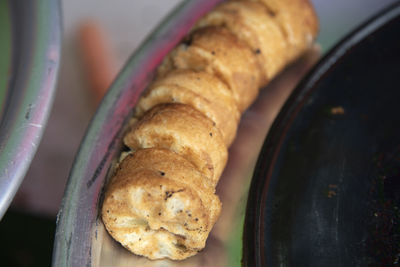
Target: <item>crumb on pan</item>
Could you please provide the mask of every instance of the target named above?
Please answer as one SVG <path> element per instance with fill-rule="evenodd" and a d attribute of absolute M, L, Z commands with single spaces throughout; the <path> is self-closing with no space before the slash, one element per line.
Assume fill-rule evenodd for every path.
<path fill-rule="evenodd" d="M 345 113 L 345 111 L 343 107 L 342 106 L 338 106 L 336 107 L 332 107 L 330 111 L 332 115 L 344 115 Z"/>

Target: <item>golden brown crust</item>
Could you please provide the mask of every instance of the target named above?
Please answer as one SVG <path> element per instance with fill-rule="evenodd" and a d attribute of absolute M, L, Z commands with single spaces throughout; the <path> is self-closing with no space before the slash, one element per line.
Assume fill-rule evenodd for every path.
<path fill-rule="evenodd" d="M 138 150 L 134 153 L 127 155 L 117 168 L 118 175 L 129 175 L 139 169 L 148 169 L 159 172 L 163 176 L 169 177 L 170 179 L 192 185 L 200 190 L 214 193 L 216 184 L 214 182 L 197 170 L 195 166 L 191 162 L 180 155 L 168 149 L 160 148 L 147 148 Z M 190 173 L 190 175 L 186 174 Z"/>
<path fill-rule="evenodd" d="M 198 110 L 216 123 L 216 127 L 220 130 L 226 145 L 229 146 L 232 142 L 235 136 L 240 117 L 240 113 L 237 108 L 236 104 L 231 92 L 224 83 L 214 76 L 203 71 L 198 72 L 190 70 L 175 70 L 167 73 L 165 77 L 157 80 L 152 84 L 138 102 L 136 110 L 136 116 L 140 117 L 148 110 L 158 104 L 172 102 L 187 104 Z"/>
<path fill-rule="evenodd" d="M 133 154 L 127 156 L 121 163 L 106 192 L 102 209 L 102 217 L 108 231 L 124 246 L 136 254 L 145 255 L 152 259 L 167 257 L 174 259 L 181 259 L 192 255 L 205 246 L 206 239 L 220 212 L 221 205 L 219 199 L 214 193 L 214 186 L 210 185 L 205 177 L 194 168 L 192 164 L 177 154 L 169 150 L 152 148 L 140 150 Z"/>
<path fill-rule="evenodd" d="M 175 103 L 169 104 L 160 104 L 154 107 L 145 114 L 132 128 L 126 135 L 123 142 L 134 151 L 142 148 L 157 147 L 170 149 L 175 152 L 181 155 L 191 162 L 204 174 L 216 183 L 222 172 L 227 160 L 227 149 L 225 145 L 220 132 L 211 120 L 195 109 L 188 105 Z"/>
<path fill-rule="evenodd" d="M 274 77 L 285 65 L 287 61 L 287 41 L 281 29 L 267 9 L 263 4 L 255 2 L 235 2 L 229 1 L 221 4 L 198 21 L 194 29 L 209 26 L 221 26 L 226 28 L 250 47 L 256 56 L 264 74 L 259 86 L 262 87 L 268 82 L 268 79 Z"/>
<path fill-rule="evenodd" d="M 287 52 L 291 61 L 295 59 L 309 47 L 314 39 L 318 32 L 318 19 L 315 11 L 309 0 L 239 0 L 246 2 L 248 1 L 259 2 L 265 5 L 283 31 L 287 40 L 288 46 Z"/>
<path fill-rule="evenodd" d="M 262 72 L 259 67 L 256 57 L 251 49 L 234 35 L 226 29 L 219 27 L 206 27 L 197 30 L 192 33 L 186 42 L 182 43 L 169 54 L 165 59 L 162 66 L 159 70 L 159 75 L 164 76 L 166 72 L 173 68 L 182 69 L 190 69 L 198 71 L 204 71 L 214 75 L 226 83 L 230 89 L 237 104 L 239 111 L 242 112 L 251 104 L 258 95 L 259 85 L 262 78 Z"/>
<path fill-rule="evenodd" d="M 179 260 L 192 256 L 204 247 L 207 238 L 220 213 L 221 204 L 215 193 L 215 187 L 227 162 L 227 148 L 234 138 L 240 115 L 256 98 L 259 86 L 263 86 L 287 64 L 305 51 L 318 31 L 317 19 L 309 0 L 231 0 L 220 5 L 198 22 L 188 37 L 181 44 L 168 54 L 158 69 L 158 76 L 138 102 L 136 116 L 129 124 L 130 129 L 123 142 L 133 151 L 123 156 L 115 174 L 107 187 L 102 208 L 102 219 L 109 233 L 125 247 L 134 253 L 153 259 L 169 258 Z"/>
<path fill-rule="evenodd" d="M 167 257 L 175 259 L 188 256 L 201 249 L 201 244 L 196 240 L 190 240 L 187 244 L 184 234 L 187 230 L 183 227 L 186 222 L 186 213 L 179 212 L 180 209 L 186 208 L 185 203 L 190 202 L 193 208 L 189 210 L 196 215 L 202 224 L 208 220 L 204 213 L 205 209 L 197 193 L 189 188 L 185 188 L 184 185 L 163 177 L 159 174 L 150 170 L 141 169 L 129 176 L 115 176 L 118 180 L 108 188 L 104 201 L 102 211 L 102 218 L 105 225 L 110 234 L 124 246 L 136 254 L 143 255 L 153 259 Z M 179 211 L 172 206 L 179 202 Z M 166 199 L 170 192 L 175 192 L 172 196 Z M 177 229 L 176 233 L 170 231 Z M 150 236 L 146 234 L 150 232 Z"/>

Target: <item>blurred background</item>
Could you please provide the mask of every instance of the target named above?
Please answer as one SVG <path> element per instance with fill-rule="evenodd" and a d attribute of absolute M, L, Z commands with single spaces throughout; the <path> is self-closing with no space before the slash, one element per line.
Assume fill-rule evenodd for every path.
<path fill-rule="evenodd" d="M 27 174 L 10 208 L 0 223 L 0 253 L 7 266 L 50 266 L 56 218 L 73 161 L 90 120 L 96 109 L 101 95 L 129 57 L 141 43 L 149 33 L 181 0 L 117 0 L 111 1 L 88 0 L 84 1 L 71 0 L 62 2 L 63 24 L 63 36 L 62 59 L 56 95 L 51 114 L 38 150 Z M 371 16 L 395 0 L 339 0 L 333 1 L 313 0 L 321 21 L 319 41 L 323 52 L 327 51 L 341 38 Z M 102 80 L 95 76 L 101 72 Z M 101 65 L 101 69 L 96 69 L 96 65 Z"/>

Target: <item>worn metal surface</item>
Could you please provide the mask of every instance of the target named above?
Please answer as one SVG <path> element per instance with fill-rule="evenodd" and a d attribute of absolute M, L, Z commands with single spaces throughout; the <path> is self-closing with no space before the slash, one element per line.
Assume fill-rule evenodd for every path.
<path fill-rule="evenodd" d="M 47 1 L 1 1 L 0 6 L 1 11 L 0 22 L 0 39 L 2 43 L 0 77 L 1 82 L 0 145 L 0 218 L 4 215 L 21 183 L 35 153 L 43 133 L 52 104 L 60 61 L 61 37 L 61 14 L 59 1 L 45 0 Z"/>

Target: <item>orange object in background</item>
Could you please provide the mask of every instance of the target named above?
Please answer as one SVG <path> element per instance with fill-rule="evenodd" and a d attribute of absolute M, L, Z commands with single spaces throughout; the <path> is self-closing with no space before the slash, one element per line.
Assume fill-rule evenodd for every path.
<path fill-rule="evenodd" d="M 99 24 L 94 21 L 85 21 L 79 28 L 78 37 L 79 47 L 83 60 L 84 67 L 86 74 L 91 94 L 93 97 L 93 102 L 97 108 L 97 106 L 103 97 L 108 88 L 111 84 L 117 72 L 115 66 L 114 58 L 111 47 L 109 43 L 106 35 Z"/>

